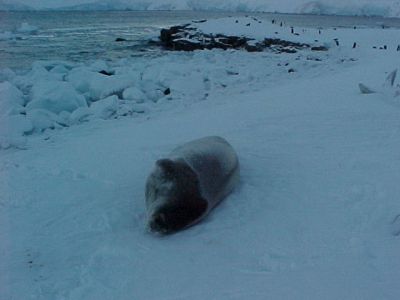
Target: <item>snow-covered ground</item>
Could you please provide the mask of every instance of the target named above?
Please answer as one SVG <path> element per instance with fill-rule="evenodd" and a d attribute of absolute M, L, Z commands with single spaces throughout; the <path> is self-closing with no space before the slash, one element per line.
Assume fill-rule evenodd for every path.
<path fill-rule="evenodd" d="M 400 98 L 395 96 L 400 87 L 384 84 L 386 75 L 399 66 L 398 29 L 342 29 L 296 29 L 293 38 L 305 41 L 317 39 L 331 48 L 326 52 L 301 51 L 293 54 L 255 53 L 216 50 L 169 54 L 152 60 L 105 62 L 99 61 L 87 65 L 64 62 L 37 62 L 29 73 L 16 74 L 10 70 L 1 71 L 1 114 L 2 148 L 0 154 L 0 292 L 2 299 L 313 299 L 399 299 L 398 279 L 400 275 L 400 185 Z M 177 234 L 165 237 L 152 236 L 145 229 L 144 182 L 155 161 L 183 142 L 206 135 L 220 135 L 226 138 L 238 152 L 242 170 L 241 185 L 201 223 Z M 290 37 L 291 28 L 276 26 L 278 35 Z M 222 28 L 234 20 L 230 18 L 214 22 L 215 28 Z M 364 84 L 376 93 L 361 94 L 358 83 Z M 102 70 L 115 74 L 110 76 L 97 73 Z"/>

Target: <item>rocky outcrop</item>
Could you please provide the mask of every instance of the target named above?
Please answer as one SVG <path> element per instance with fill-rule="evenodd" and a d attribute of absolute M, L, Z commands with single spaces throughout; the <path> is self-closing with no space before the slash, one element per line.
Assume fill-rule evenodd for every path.
<path fill-rule="evenodd" d="M 205 34 L 198 32 L 193 32 L 194 28 L 190 27 L 190 24 L 179 26 L 174 26 L 168 29 L 162 29 L 160 35 L 161 46 L 169 50 L 184 51 L 188 51 L 219 48 L 225 50 L 231 48 L 236 49 L 245 48 L 250 39 L 243 37 L 220 35 L 222 34 L 212 35 Z"/>
<path fill-rule="evenodd" d="M 258 41 L 244 36 L 228 36 L 221 34 L 206 34 L 197 30 L 193 25 L 195 24 L 184 24 L 186 25 L 173 26 L 169 28 L 162 29 L 160 33 L 160 42 L 161 46 L 168 50 L 179 51 L 189 51 L 209 49 L 242 49 L 251 52 L 260 52 L 265 50 L 269 50 L 278 53 L 294 53 L 299 50 L 311 48 L 311 50 L 319 51 L 328 50 L 324 47 L 311 47 L 311 45 L 304 43 L 299 43 L 276 38 L 266 38 L 262 41 Z"/>

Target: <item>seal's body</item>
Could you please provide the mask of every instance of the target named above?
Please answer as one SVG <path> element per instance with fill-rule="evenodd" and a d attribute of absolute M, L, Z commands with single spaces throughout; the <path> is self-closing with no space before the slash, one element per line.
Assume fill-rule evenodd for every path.
<path fill-rule="evenodd" d="M 174 232 L 194 224 L 199 221 L 226 196 L 232 191 L 239 179 L 239 164 L 237 156 L 231 145 L 221 137 L 211 136 L 192 141 L 174 149 L 167 158 L 158 160 L 153 171 L 147 179 L 146 188 L 146 204 L 148 216 L 148 223 L 150 230 L 165 234 Z"/>

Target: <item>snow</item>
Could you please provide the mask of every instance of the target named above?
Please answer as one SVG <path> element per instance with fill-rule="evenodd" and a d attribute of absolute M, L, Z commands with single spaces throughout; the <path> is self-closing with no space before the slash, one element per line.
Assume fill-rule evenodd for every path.
<path fill-rule="evenodd" d="M 319 30 L 294 28 L 301 35 L 292 37 L 304 41 L 317 39 L 331 48 L 325 52 L 315 52 L 306 49 L 293 54 L 259 53 L 220 50 L 170 53 L 159 57 L 83 64 L 40 62 L 24 73 L 4 71 L 0 88 L 11 96 L 5 103 L 14 103 L 25 110 L 6 114 L 0 118 L 0 254 L 0 294 L 7 299 L 266 299 L 399 299 L 398 279 L 400 275 L 400 205 L 398 198 L 400 191 L 400 110 L 398 78 L 388 85 L 385 78 L 398 67 L 398 29 L 343 28 Z M 155 162 L 185 142 L 208 135 L 218 135 L 227 139 L 239 155 L 241 174 L 240 186 L 199 224 L 174 235 L 163 237 L 151 235 L 145 227 L 144 183 Z M 213 24 L 221 31 L 233 20 L 227 18 Z M 361 83 L 376 93 L 363 94 L 358 87 Z M 278 35 L 291 37 L 290 28 L 282 27 Z M 111 77 L 97 72 L 104 67 L 115 72 Z M 145 95 L 144 101 L 134 98 L 140 91 Z M 339 47 L 332 41 L 339 39 Z M 171 93 L 163 94 L 168 87 Z"/>

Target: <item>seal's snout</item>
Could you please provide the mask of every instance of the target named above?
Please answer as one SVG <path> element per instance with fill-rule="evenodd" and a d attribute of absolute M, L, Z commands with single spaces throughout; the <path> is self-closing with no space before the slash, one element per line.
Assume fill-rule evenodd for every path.
<path fill-rule="evenodd" d="M 153 216 L 150 221 L 149 223 L 149 227 L 151 231 L 156 232 L 163 233 L 167 233 L 168 231 L 167 223 L 166 221 L 165 214 L 161 213 L 158 214 Z"/>

